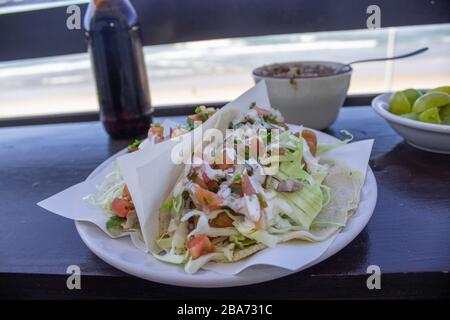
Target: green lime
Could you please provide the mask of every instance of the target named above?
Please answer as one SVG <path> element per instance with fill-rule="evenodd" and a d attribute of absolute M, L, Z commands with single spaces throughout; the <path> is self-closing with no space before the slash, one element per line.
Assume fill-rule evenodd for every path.
<path fill-rule="evenodd" d="M 402 117 L 413 120 L 418 120 L 418 115 L 415 113 L 408 113 L 400 115 Z"/>
<path fill-rule="evenodd" d="M 442 118 L 449 117 L 450 115 L 450 104 L 448 105 L 446 105 L 440 108 L 440 111 L 439 111 L 441 119 Z"/>
<path fill-rule="evenodd" d="M 443 124 L 450 125 L 450 104 L 442 107 L 441 107 L 439 111 L 439 115 Z"/>
<path fill-rule="evenodd" d="M 431 108 L 435 108 L 443 106 L 447 104 L 450 104 L 450 97 L 448 94 L 441 92 L 430 92 L 428 93 L 423 95 L 418 98 L 415 102 L 412 108 L 412 112 L 419 113 Z"/>
<path fill-rule="evenodd" d="M 418 90 L 410 88 L 402 91 L 406 96 L 411 105 L 415 104 L 414 103 L 423 93 Z"/>
<path fill-rule="evenodd" d="M 411 111 L 411 105 L 406 96 L 403 92 L 395 92 L 392 96 L 390 102 L 390 112 L 399 115 L 403 114 L 408 113 Z"/>
<path fill-rule="evenodd" d="M 450 125 L 450 116 L 443 118 L 441 118 L 441 123 L 446 125 Z"/>
<path fill-rule="evenodd" d="M 440 87 L 435 88 L 431 90 L 429 91 L 431 92 L 443 92 L 449 94 L 450 94 L 450 86 L 442 86 Z"/>
<path fill-rule="evenodd" d="M 438 108 L 434 107 L 426 110 L 419 114 L 418 119 L 419 121 L 431 123 L 440 124 L 441 122 L 441 120 L 439 116 L 439 112 Z"/>

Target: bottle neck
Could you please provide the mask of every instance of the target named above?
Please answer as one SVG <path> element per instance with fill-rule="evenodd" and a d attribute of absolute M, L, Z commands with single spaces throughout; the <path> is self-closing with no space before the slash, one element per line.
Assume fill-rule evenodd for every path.
<path fill-rule="evenodd" d="M 90 29 L 92 20 L 98 19 L 102 17 L 108 17 L 112 18 L 117 19 L 123 23 L 127 24 L 131 26 L 138 23 L 137 15 L 135 10 L 129 0 L 90 0 L 89 5 L 84 18 L 84 26 L 85 30 L 89 31 Z"/>
<path fill-rule="evenodd" d="M 91 4 L 96 8 L 104 6 L 107 7 L 114 7 L 127 6 L 132 7 L 132 6 L 129 0 L 91 0 L 90 2 L 90 6 Z"/>

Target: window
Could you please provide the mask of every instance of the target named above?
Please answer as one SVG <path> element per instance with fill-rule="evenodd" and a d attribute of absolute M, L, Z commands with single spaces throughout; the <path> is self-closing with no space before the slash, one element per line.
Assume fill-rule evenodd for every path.
<path fill-rule="evenodd" d="M 300 60 L 334 60 L 346 62 L 362 59 L 405 53 L 428 45 L 430 50 L 422 55 L 403 60 L 360 64 L 355 65 L 349 94 L 375 93 L 412 87 L 427 88 L 450 84 L 450 24 L 430 25 L 388 28 L 377 30 L 361 30 L 306 33 L 224 39 L 151 46 L 144 49 L 150 84 L 152 103 L 156 106 L 226 101 L 233 99 L 253 84 L 251 73 L 252 69 L 264 64 Z M 0 63 L 0 118 L 36 115 L 92 111 L 98 108 L 89 57 L 85 53 L 53 57 L 12 61 Z"/>

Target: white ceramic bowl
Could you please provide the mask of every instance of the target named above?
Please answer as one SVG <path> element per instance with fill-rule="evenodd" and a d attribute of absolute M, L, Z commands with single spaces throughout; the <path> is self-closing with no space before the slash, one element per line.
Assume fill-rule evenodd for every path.
<path fill-rule="evenodd" d="M 299 124 L 319 130 L 329 127 L 336 119 L 340 109 L 346 97 L 351 77 L 352 70 L 350 66 L 338 62 L 320 61 L 296 61 L 298 62 L 281 63 L 281 65 L 293 65 L 297 64 L 310 65 L 322 65 L 331 67 L 337 70 L 344 70 L 336 74 L 320 76 L 295 78 L 293 83 L 288 79 L 262 75 L 261 71 L 265 66 L 260 67 L 253 70 L 253 76 L 256 83 L 262 79 L 266 81 L 269 99 L 272 106 L 280 111 L 289 123 Z"/>
<path fill-rule="evenodd" d="M 389 103 L 392 93 L 385 93 L 374 98 L 372 102 L 372 107 L 377 114 L 384 118 L 395 131 L 406 140 L 407 143 L 417 148 L 427 151 L 445 154 L 450 154 L 450 126 L 446 125 L 432 124 L 404 118 L 394 114 L 388 111 Z"/>

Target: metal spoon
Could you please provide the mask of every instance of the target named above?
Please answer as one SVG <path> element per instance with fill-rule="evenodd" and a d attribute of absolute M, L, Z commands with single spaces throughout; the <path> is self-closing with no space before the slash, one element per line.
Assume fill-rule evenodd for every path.
<path fill-rule="evenodd" d="M 375 58 L 371 59 L 357 60 L 349 63 L 338 69 L 336 73 L 339 73 L 343 69 L 353 64 L 360 63 L 370 62 L 381 61 L 393 60 L 405 58 L 417 55 L 426 51 L 430 48 L 426 47 L 425 47 L 420 49 L 419 49 L 409 53 L 401 55 L 391 57 Z"/>

